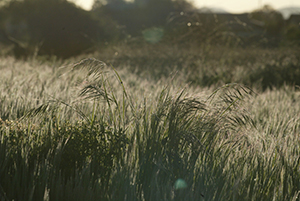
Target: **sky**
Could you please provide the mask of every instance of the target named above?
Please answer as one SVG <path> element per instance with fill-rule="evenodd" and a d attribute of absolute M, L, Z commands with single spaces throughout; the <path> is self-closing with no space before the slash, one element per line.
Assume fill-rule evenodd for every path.
<path fill-rule="evenodd" d="M 222 8 L 229 12 L 236 13 L 240 13 L 244 12 L 251 11 L 260 7 L 267 4 L 272 6 L 272 7 L 276 9 L 286 7 L 292 6 L 296 6 L 300 7 L 300 0 L 225 0 L 188 0 L 191 2 L 197 7 L 202 7 L 204 6 L 209 7 L 213 7 Z M 94 0 L 73 0 L 75 3 L 87 10 L 89 10 L 90 9 L 92 5 Z"/>

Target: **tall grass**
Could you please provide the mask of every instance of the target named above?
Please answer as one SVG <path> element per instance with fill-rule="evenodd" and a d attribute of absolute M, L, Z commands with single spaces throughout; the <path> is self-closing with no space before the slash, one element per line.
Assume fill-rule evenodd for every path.
<path fill-rule="evenodd" d="M 96 59 L 86 59 L 74 64 L 66 64 L 61 68 L 52 67 L 47 63 L 20 63 L 7 59 L 1 70 L 1 106 L 0 135 L 0 199 L 5 200 L 299 200 L 299 139 L 299 93 L 295 88 L 287 87 L 276 90 L 267 90 L 263 93 L 256 93 L 242 84 L 229 84 L 207 89 L 186 85 L 187 76 L 180 71 L 171 79 L 158 78 L 154 80 L 143 76 L 130 73 L 130 69 L 115 69 Z"/>
<path fill-rule="evenodd" d="M 281 48 L 265 49 L 254 47 L 245 48 L 235 47 L 230 48 L 226 46 L 192 45 L 193 43 L 183 47 L 179 42 L 171 45 L 173 46 L 160 44 L 149 45 L 134 44 L 112 47 L 106 49 L 98 54 L 94 55 L 95 57 L 113 64 L 117 68 L 125 68 L 145 79 L 158 81 L 170 77 L 170 73 L 178 71 L 180 75 L 177 79 L 181 78 L 183 83 L 189 83 L 193 87 L 220 87 L 229 83 L 240 83 L 260 91 L 264 91 L 270 88 L 279 88 L 285 85 L 299 85 L 300 76 L 299 72 L 300 60 L 299 62 L 300 54 L 299 48 Z"/>

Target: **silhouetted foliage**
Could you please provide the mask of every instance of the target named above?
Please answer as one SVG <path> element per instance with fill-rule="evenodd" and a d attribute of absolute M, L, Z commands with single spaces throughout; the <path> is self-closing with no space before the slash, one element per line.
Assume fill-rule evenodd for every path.
<path fill-rule="evenodd" d="M 109 44 L 130 38 L 137 42 L 144 41 L 151 43 L 174 43 L 186 45 L 194 44 L 205 45 L 246 46 L 250 45 L 271 46 L 271 47 L 280 45 L 284 42 L 299 43 L 299 29 L 298 24 L 291 24 L 283 19 L 282 15 L 269 6 L 265 6 L 248 14 L 230 14 L 202 13 L 186 0 L 95 0 L 92 11 L 85 11 L 67 0 L 2 0 L 0 6 L 0 43 L 12 47 L 8 52 L 19 58 L 24 58 L 34 55 L 53 55 L 64 58 L 90 52 Z"/>
<path fill-rule="evenodd" d="M 300 15 L 296 14 L 292 14 L 288 20 L 286 21 L 285 34 L 285 38 L 289 45 L 291 44 L 296 45 L 300 45 L 300 25 L 299 23 L 300 19 Z"/>
<path fill-rule="evenodd" d="M 134 0 L 133 2 L 129 2 L 122 0 L 108 0 L 106 1 L 100 0 L 94 2 L 93 12 L 98 13 L 102 13 L 103 12 L 115 20 L 121 25 L 124 26 L 124 31 L 128 34 L 135 36 L 141 35 L 142 31 L 148 28 L 153 27 L 162 27 L 166 25 L 166 20 L 169 15 L 173 12 L 178 11 L 182 11 L 187 9 L 191 9 L 193 6 L 189 3 L 184 0 L 175 0 L 177 1 L 169 0 Z"/>
<path fill-rule="evenodd" d="M 268 34 L 272 36 L 278 36 L 281 34 L 282 34 L 284 27 L 284 21 L 283 17 L 281 13 L 275 10 L 270 6 L 269 5 L 265 5 L 260 9 L 255 10 L 250 14 L 250 18 L 263 22 L 267 33 Z"/>
<path fill-rule="evenodd" d="M 300 45 L 300 27 L 296 25 L 289 25 L 286 29 L 285 36 L 287 40 L 294 43 L 295 44 L 296 44 Z"/>
<path fill-rule="evenodd" d="M 203 44 L 217 45 L 234 46 L 246 46 L 251 44 L 260 40 L 264 34 L 264 28 L 254 22 L 249 18 L 248 14 L 244 14 L 210 13 L 202 13 L 195 11 L 190 12 L 185 12 L 175 13 L 169 16 L 168 21 L 168 33 L 169 39 L 174 42 L 186 44 L 194 44 L 196 43 L 200 45 Z"/>
<path fill-rule="evenodd" d="M 214 35 L 214 30 L 217 25 L 213 14 L 207 14 L 201 15 L 200 13 L 192 11 L 193 12 L 175 12 L 169 15 L 167 23 L 167 28 L 169 39 L 174 42 L 181 43 L 189 43 L 191 42 L 196 43 L 200 43 L 210 40 L 211 36 Z"/>
<path fill-rule="evenodd" d="M 92 14 L 77 7 L 72 3 L 65 0 L 26 0 L 22 1 L 12 1 L 2 8 L 1 11 L 5 17 L 1 23 L 3 28 L 7 34 L 19 41 L 26 44 L 27 50 L 28 52 L 40 54 L 55 55 L 64 58 L 79 54 L 89 50 L 98 43 L 104 42 L 111 39 L 112 29 L 105 29 L 108 22 L 93 17 Z"/>

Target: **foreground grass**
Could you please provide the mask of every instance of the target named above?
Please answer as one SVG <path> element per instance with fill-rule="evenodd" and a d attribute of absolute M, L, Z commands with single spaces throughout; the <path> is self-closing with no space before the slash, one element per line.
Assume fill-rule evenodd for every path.
<path fill-rule="evenodd" d="M 300 95 L 296 88 L 286 86 L 279 89 L 255 93 L 244 85 L 234 84 L 225 85 L 221 87 L 201 88 L 186 84 L 189 75 L 180 71 L 172 79 L 152 78 L 145 75 L 130 73 L 132 68 L 114 69 L 95 59 L 87 59 L 75 64 L 59 64 L 60 68 L 49 66 L 49 63 L 39 63 L 35 61 L 24 63 L 5 59 L 1 65 L 1 79 L 0 162 L 0 197 L 4 200 L 165 200 L 299 200 L 300 181 L 299 146 L 300 139 L 299 130 Z"/>

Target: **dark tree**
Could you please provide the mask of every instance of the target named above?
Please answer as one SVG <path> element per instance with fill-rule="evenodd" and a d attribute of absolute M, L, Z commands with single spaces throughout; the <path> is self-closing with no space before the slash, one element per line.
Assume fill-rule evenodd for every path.
<path fill-rule="evenodd" d="M 281 13 L 275 10 L 270 6 L 269 5 L 265 5 L 260 9 L 254 10 L 254 11 L 250 13 L 250 18 L 263 22 L 267 33 L 268 34 L 272 36 L 277 36 L 281 34 L 282 34 L 284 27 L 284 19 Z"/>
<path fill-rule="evenodd" d="M 59 57 L 65 58 L 83 53 L 92 49 L 97 44 L 110 40 L 111 35 L 105 30 L 106 22 L 98 19 L 89 12 L 82 9 L 71 3 L 66 0 L 24 0 L 22 1 L 11 1 L 6 6 L 2 7 L 0 11 L 4 17 L 1 24 L 3 29 L 6 30 L 7 34 L 27 44 L 28 44 L 27 50 L 29 51 L 36 48 L 37 53 L 43 55 L 55 55 Z M 21 31 L 23 35 L 12 33 L 10 27 L 14 27 L 15 29 L 20 31 L 22 23 L 27 29 Z M 25 39 L 24 36 L 28 36 Z"/>

